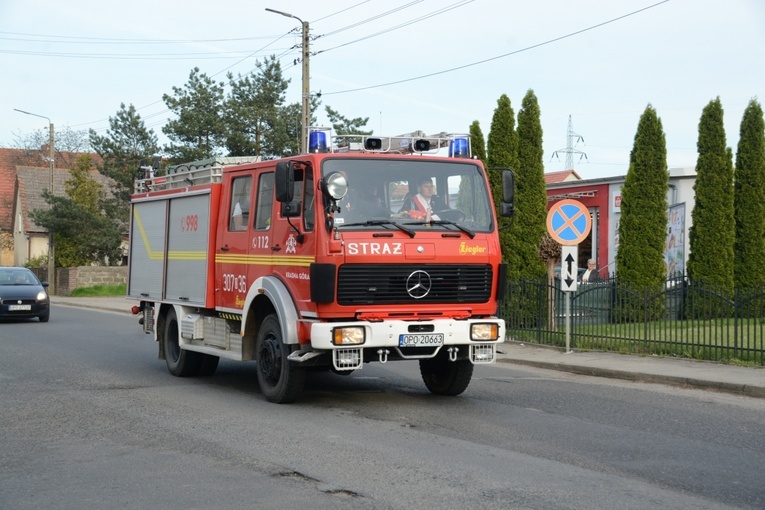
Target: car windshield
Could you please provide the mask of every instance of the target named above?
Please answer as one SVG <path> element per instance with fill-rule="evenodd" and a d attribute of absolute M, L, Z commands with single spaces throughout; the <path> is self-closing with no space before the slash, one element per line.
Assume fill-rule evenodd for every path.
<path fill-rule="evenodd" d="M 39 285 L 32 273 L 27 271 L 22 271 L 15 270 L 11 271 L 0 271 L 0 285 Z"/>
<path fill-rule="evenodd" d="M 487 232 L 494 228 L 491 203 L 481 168 L 472 160 L 444 159 L 444 161 L 420 161 L 412 156 L 404 159 L 385 158 L 381 159 L 326 159 L 322 169 L 324 177 L 338 171 L 345 175 L 349 188 L 346 196 L 336 203 L 340 210 L 334 212 L 335 224 L 339 229 L 362 229 L 414 231 L 437 226 L 445 230 L 464 233 Z"/>

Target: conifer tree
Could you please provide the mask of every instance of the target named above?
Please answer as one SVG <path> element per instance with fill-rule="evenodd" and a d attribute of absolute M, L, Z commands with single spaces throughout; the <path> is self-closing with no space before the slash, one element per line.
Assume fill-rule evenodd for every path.
<path fill-rule="evenodd" d="M 225 145 L 226 127 L 221 114 L 224 109 L 224 88 L 223 83 L 215 81 L 195 67 L 190 73 L 188 82 L 182 87 L 172 87 L 174 95 L 164 94 L 163 99 L 167 107 L 176 117 L 161 128 L 172 142 L 164 148 L 175 164 L 214 157 L 220 154 L 222 145 Z"/>
<path fill-rule="evenodd" d="M 488 168 L 500 168 L 517 170 L 517 135 L 515 131 L 515 121 L 514 114 L 509 97 L 503 94 L 499 99 L 492 118 L 491 129 L 488 137 L 487 150 L 487 158 Z M 508 227 L 511 223 L 511 218 L 499 217 L 499 206 L 502 196 L 502 176 L 500 171 L 489 172 L 489 178 L 498 219 L 500 243 L 504 260 L 508 262 L 508 276 L 518 276 L 520 259 L 513 257 L 514 249 Z"/>
<path fill-rule="evenodd" d="M 127 206 L 133 190 L 136 171 L 142 159 L 150 161 L 152 157 L 158 155 L 160 150 L 157 137 L 153 130 L 146 127 L 143 120 L 132 103 L 128 107 L 121 102 L 120 109 L 114 117 L 109 117 L 110 127 L 104 136 L 98 135 L 96 131 L 91 129 L 89 133 L 90 146 L 103 159 L 99 169 L 101 173 L 115 181 L 114 195 Z M 121 216 L 127 222 L 128 214 L 126 206 Z"/>
<path fill-rule="evenodd" d="M 697 177 L 694 185 L 695 201 L 692 213 L 692 225 L 689 232 L 690 253 L 688 263 L 688 273 L 692 282 L 704 283 L 714 287 L 720 293 L 731 295 L 734 284 L 733 272 L 735 235 L 732 151 L 727 147 L 723 121 L 723 110 L 719 97 L 704 107 L 699 125 L 698 158 L 696 167 Z M 704 310 L 698 307 L 698 311 Z"/>
<path fill-rule="evenodd" d="M 619 226 L 619 243 L 616 256 L 616 274 L 620 287 L 643 296 L 662 288 L 666 278 L 664 259 L 667 225 L 667 195 L 669 178 L 665 137 L 661 121 L 655 109 L 649 104 L 640 119 L 630 157 L 630 166 L 622 189 L 621 214 Z M 626 294 L 617 303 L 624 320 L 640 319 L 642 306 L 635 304 L 633 298 Z M 660 316 L 664 309 L 663 302 L 657 302 L 650 309 L 654 317 Z"/>
<path fill-rule="evenodd" d="M 734 213 L 736 229 L 734 256 L 734 282 L 737 289 L 761 286 L 765 284 L 765 217 L 765 124 L 761 105 L 753 98 L 745 111 L 740 128 L 740 135 L 736 157 L 734 196 Z"/>
<path fill-rule="evenodd" d="M 476 120 L 470 125 L 469 132 L 471 143 L 472 155 L 479 160 L 486 166 L 487 162 L 486 146 L 486 142 L 480 126 L 480 122 Z"/>
<path fill-rule="evenodd" d="M 538 252 L 539 246 L 546 234 L 547 199 L 544 175 L 543 150 L 542 140 L 543 136 L 538 101 L 533 91 L 528 89 L 518 114 L 518 160 L 515 176 L 516 191 L 515 198 L 515 216 L 510 231 L 512 238 L 512 244 L 519 260 L 519 276 L 527 278 L 538 278 L 544 276 L 546 272 L 544 261 L 540 258 Z"/>
<path fill-rule="evenodd" d="M 631 153 L 631 162 L 622 191 L 621 212 L 619 227 L 619 242 L 616 258 L 616 272 L 619 282 L 644 287 L 660 286 L 666 280 L 664 259 L 667 225 L 667 194 L 669 177 L 667 167 L 665 137 L 661 121 L 653 107 L 649 105 L 641 117 Z"/>

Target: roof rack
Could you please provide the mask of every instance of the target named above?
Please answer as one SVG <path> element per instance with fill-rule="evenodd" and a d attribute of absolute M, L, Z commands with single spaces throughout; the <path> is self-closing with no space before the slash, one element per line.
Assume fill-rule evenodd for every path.
<path fill-rule="evenodd" d="M 223 167 L 261 161 L 261 156 L 245 156 L 243 157 L 225 157 L 211 158 L 167 167 L 167 176 L 155 177 L 153 170 L 149 167 L 139 167 L 139 175 L 134 184 L 134 193 L 140 193 L 159 190 L 184 188 L 195 185 L 215 183 L 221 183 Z"/>

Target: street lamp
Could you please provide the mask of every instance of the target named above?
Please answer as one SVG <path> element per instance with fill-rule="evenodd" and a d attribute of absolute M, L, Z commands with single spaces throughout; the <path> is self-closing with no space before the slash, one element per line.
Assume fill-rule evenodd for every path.
<path fill-rule="evenodd" d="M 49 123 L 49 191 L 52 196 L 54 191 L 55 150 L 54 149 L 54 125 L 48 117 L 14 108 L 15 111 L 25 114 L 46 119 Z M 53 236 L 52 230 L 49 230 L 49 234 L 48 239 L 49 243 L 48 248 L 48 277 L 49 285 L 48 290 L 50 294 L 55 294 L 55 258 Z"/>
<path fill-rule="evenodd" d="M 302 116 L 301 153 L 307 153 L 310 118 L 310 97 L 309 74 L 309 22 L 302 20 L 296 16 L 291 14 L 269 8 L 265 8 L 265 10 L 298 20 L 302 25 Z"/>

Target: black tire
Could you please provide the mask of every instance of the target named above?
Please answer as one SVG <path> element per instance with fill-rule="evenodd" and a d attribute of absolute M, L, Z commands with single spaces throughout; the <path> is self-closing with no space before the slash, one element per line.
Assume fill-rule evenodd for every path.
<path fill-rule="evenodd" d="M 463 393 L 467 388 L 471 380 L 473 372 L 473 364 L 468 360 L 449 361 L 447 352 L 443 350 L 434 358 L 426 359 L 421 359 L 419 363 L 422 378 L 426 386 L 431 393 L 438 395 L 454 396 Z"/>
<path fill-rule="evenodd" d="M 282 334 L 278 318 L 274 313 L 266 317 L 260 327 L 256 341 L 257 376 L 261 391 L 268 401 L 276 403 L 287 403 L 295 401 L 302 391 L 304 386 L 306 373 L 304 368 L 296 366 L 288 360 L 289 350 L 282 338 Z"/>
<path fill-rule="evenodd" d="M 167 314 L 165 319 L 163 341 L 165 358 L 168 370 L 172 375 L 180 377 L 188 377 L 198 375 L 200 368 L 202 359 L 200 353 L 181 349 L 179 344 L 180 330 L 177 318 L 174 309 L 170 309 Z"/>
<path fill-rule="evenodd" d="M 213 375 L 217 369 L 219 362 L 220 357 L 206 354 L 201 354 L 200 368 L 199 369 L 198 375 L 205 377 Z"/>
<path fill-rule="evenodd" d="M 48 312 L 47 314 L 43 315 L 41 315 L 38 317 L 40 322 L 46 323 L 49 321 L 50 315 Z"/>

